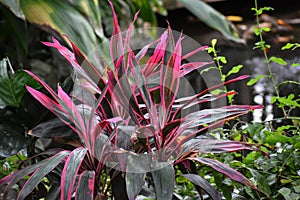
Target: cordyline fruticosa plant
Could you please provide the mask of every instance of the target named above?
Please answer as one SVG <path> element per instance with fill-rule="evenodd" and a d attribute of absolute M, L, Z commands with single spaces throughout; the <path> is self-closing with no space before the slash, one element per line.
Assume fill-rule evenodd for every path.
<path fill-rule="evenodd" d="M 219 161 L 201 156 L 206 153 L 220 153 L 238 151 L 245 149 L 258 150 L 253 146 L 235 141 L 222 141 L 203 135 L 203 131 L 237 117 L 259 107 L 257 106 L 231 106 L 193 111 L 187 114 L 183 114 L 188 108 L 233 94 L 208 95 L 209 90 L 219 88 L 220 84 L 189 97 L 178 98 L 178 90 L 181 78 L 192 71 L 208 63 L 200 62 L 184 63 L 183 61 L 206 47 L 202 47 L 182 56 L 182 36 L 175 42 L 170 27 L 154 42 L 141 48 L 138 52 L 132 50 L 130 46 L 130 34 L 133 27 L 133 22 L 123 38 L 119 27 L 117 17 L 113 11 L 114 23 L 113 36 L 110 41 L 110 53 L 113 65 L 107 66 L 107 73 L 104 77 L 97 68 L 93 66 L 74 44 L 70 41 L 73 51 L 61 45 L 54 37 L 52 42 L 44 42 L 44 44 L 55 48 L 69 61 L 77 75 L 74 79 L 77 91 L 70 96 L 59 86 L 56 92 L 34 74 L 28 71 L 31 76 L 35 79 L 48 91 L 47 95 L 30 87 L 26 89 L 42 104 L 51 111 L 64 123 L 76 133 L 68 149 L 49 149 L 31 158 L 25 167 L 7 176 L 0 181 L 0 185 L 3 189 L 3 198 L 6 199 L 9 191 L 18 182 L 21 186 L 17 199 L 25 199 L 40 184 L 47 178 L 48 191 L 45 199 L 104 199 L 111 195 L 116 199 L 135 199 L 147 185 L 152 185 L 152 197 L 161 200 L 172 199 L 175 185 L 175 168 L 181 170 L 183 176 L 190 180 L 195 186 L 200 195 L 204 192 L 214 199 L 221 199 L 221 195 L 204 179 L 198 175 L 195 169 L 196 163 L 204 164 L 236 181 L 256 189 L 258 188 L 240 173 Z M 51 137 L 43 128 L 47 130 L 47 126 L 57 123 L 57 119 L 43 123 L 28 133 L 34 136 L 39 137 Z M 247 76 L 241 76 L 222 84 L 227 84 L 247 78 Z M 56 132 L 55 137 L 66 137 L 66 132 Z M 152 52 L 149 57 L 150 48 Z"/>

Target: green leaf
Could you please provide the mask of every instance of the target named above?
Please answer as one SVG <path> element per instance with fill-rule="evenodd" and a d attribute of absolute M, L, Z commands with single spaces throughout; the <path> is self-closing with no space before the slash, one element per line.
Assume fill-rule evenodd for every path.
<path fill-rule="evenodd" d="M 216 58 L 224 64 L 228 63 L 227 62 L 227 61 L 226 57 L 222 56 L 218 56 L 218 58 Z"/>
<path fill-rule="evenodd" d="M 216 89 L 210 92 L 210 93 L 214 95 L 218 95 L 222 93 L 223 92 L 225 91 L 220 89 Z"/>
<path fill-rule="evenodd" d="M 300 103 L 299 105 L 296 100 L 289 99 L 287 98 L 282 97 L 278 98 L 278 101 L 282 104 L 287 106 L 291 106 L 300 107 Z"/>
<path fill-rule="evenodd" d="M 292 67 L 296 67 L 300 66 L 300 63 L 292 63 L 291 67 L 292 65 Z"/>
<path fill-rule="evenodd" d="M 292 48 L 292 50 L 293 50 L 300 47 L 300 44 L 298 43 L 287 43 L 286 45 L 281 48 L 281 50 L 287 50 Z"/>
<path fill-rule="evenodd" d="M 278 142 L 284 143 L 288 142 L 292 142 L 294 140 L 290 137 L 288 137 L 284 135 L 277 133 L 271 133 L 273 134 L 269 134 L 265 139 L 265 143 L 267 143 L 271 145 L 275 145 Z"/>
<path fill-rule="evenodd" d="M 0 4 L 1 3 L 8 7 L 14 14 L 16 16 L 24 20 L 25 20 L 25 17 L 22 11 L 20 4 L 20 0 L 0 0 Z"/>
<path fill-rule="evenodd" d="M 300 193 L 300 185 L 295 186 L 293 187 L 295 191 L 295 192 Z"/>
<path fill-rule="evenodd" d="M 276 102 L 278 97 L 276 96 L 272 96 L 271 99 L 271 103 L 274 104 Z"/>
<path fill-rule="evenodd" d="M 280 65 L 287 65 L 287 62 L 281 58 L 273 56 L 269 59 L 269 62 L 272 61 Z"/>
<path fill-rule="evenodd" d="M 264 10 L 265 11 L 275 10 L 271 7 L 263 7 L 258 9 L 254 8 L 250 9 L 253 10 L 256 12 L 256 15 L 261 15 L 263 12 L 264 14 Z"/>
<path fill-rule="evenodd" d="M 286 50 L 290 49 L 295 45 L 291 43 L 288 43 L 284 46 L 282 46 L 281 50 Z"/>
<path fill-rule="evenodd" d="M 85 15 L 92 26 L 96 34 L 101 38 L 105 37 L 104 36 L 102 25 L 101 16 L 101 11 L 99 5 L 99 1 L 97 0 L 88 0 L 90 1 L 82 0 L 70 0 L 75 7 L 82 13 Z"/>
<path fill-rule="evenodd" d="M 279 181 L 283 184 L 291 183 L 293 181 L 289 179 L 282 179 Z"/>
<path fill-rule="evenodd" d="M 19 106 L 23 96 L 27 91 L 25 87 L 26 85 L 30 86 L 34 88 L 38 88 L 39 84 L 29 75 L 25 72 L 21 70 L 20 70 L 13 74 L 11 78 L 10 78 L 8 74 L 7 64 L 7 59 L 3 59 L 0 63 L 0 98 L 4 104 L 4 106 L 10 106 L 18 108 Z"/>
<path fill-rule="evenodd" d="M 278 189 L 278 193 L 279 193 L 283 196 L 284 196 L 285 199 L 288 200 L 290 199 L 289 195 L 291 192 L 292 191 L 288 188 L 285 187 L 281 188 L 279 191 Z"/>
<path fill-rule="evenodd" d="M 215 48 L 216 42 L 217 44 L 217 39 L 212 39 L 211 42 L 212 48 Z"/>
<path fill-rule="evenodd" d="M 227 74 L 226 77 L 230 76 L 231 74 L 235 74 L 239 72 L 242 67 L 243 69 L 243 65 L 236 65 L 238 66 L 234 66 Z"/>
<path fill-rule="evenodd" d="M 251 86 L 255 84 L 261 79 L 267 76 L 263 75 L 258 75 L 256 78 L 252 79 L 247 82 L 247 86 Z"/>
<path fill-rule="evenodd" d="M 68 1 L 54 0 L 49 1 L 39 0 L 28 0 L 24 1 L 21 1 L 21 7 L 25 15 L 27 20 L 32 23 L 36 24 L 42 27 L 51 33 L 54 31 L 58 32 L 60 35 L 67 34 L 70 39 L 87 55 L 94 49 L 97 43 L 96 36 L 94 32 L 92 27 L 84 16 L 71 5 Z M 90 60 L 94 61 L 93 59 Z"/>
<path fill-rule="evenodd" d="M 254 27 L 254 32 L 256 36 L 259 36 L 263 31 L 268 32 L 271 30 L 269 27 L 261 27 L 257 28 L 259 27 Z"/>
<path fill-rule="evenodd" d="M 23 127 L 19 124 L 16 124 L 8 121 L 8 119 L 1 119 L 0 122 L 0 138 L 1 136 L 0 145 L 0 157 L 8 157 L 14 155 L 19 151 L 25 147 L 27 143 L 27 139 L 25 136 L 25 131 Z"/>
<path fill-rule="evenodd" d="M 152 175 L 154 183 L 156 194 L 156 198 L 157 200 L 161 200 L 172 199 L 175 183 L 175 174 L 174 169 L 172 165 L 167 165 L 167 166 L 158 170 L 152 172 Z"/>
<path fill-rule="evenodd" d="M 132 0 L 135 4 L 137 9 L 140 10 L 140 17 L 145 21 L 150 22 L 152 26 L 156 26 L 157 24 L 157 22 L 155 14 L 152 8 L 151 1 L 147 0 Z"/>
<path fill-rule="evenodd" d="M 238 31 L 237 30 L 233 24 L 227 20 L 226 21 L 226 17 L 204 2 L 203 1 L 195 0 L 178 0 L 178 2 L 182 3 L 184 6 L 198 18 L 212 28 L 213 28 L 219 31 L 227 38 L 236 42 L 243 43 L 245 43 L 245 41 L 239 37 Z"/>
<path fill-rule="evenodd" d="M 256 170 L 249 168 L 248 168 L 250 172 L 256 181 L 259 188 L 260 189 L 268 195 L 272 194 L 271 193 L 271 190 L 269 185 L 265 177 L 260 173 Z"/>

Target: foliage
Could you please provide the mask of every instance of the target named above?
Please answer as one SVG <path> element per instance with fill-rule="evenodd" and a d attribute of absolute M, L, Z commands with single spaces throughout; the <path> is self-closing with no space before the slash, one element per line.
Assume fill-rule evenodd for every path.
<path fill-rule="evenodd" d="M 204 90 L 192 96 L 178 98 L 178 90 L 181 78 L 192 71 L 203 66 L 209 62 L 196 62 L 184 63 L 182 62 L 205 48 L 202 47 L 182 56 L 182 35 L 175 41 L 170 27 L 155 41 L 141 48 L 137 53 L 132 50 L 130 44 L 130 36 L 136 17 L 123 37 L 115 12 L 113 10 L 113 19 L 114 25 L 113 36 L 110 40 L 110 52 L 111 60 L 107 66 L 107 75 L 103 75 L 86 57 L 72 41 L 66 38 L 72 46 L 73 52 L 60 44 L 58 40 L 53 38 L 52 42 L 44 42 L 45 45 L 55 48 L 67 59 L 74 69 L 74 76 L 75 86 L 71 95 L 59 85 L 56 92 L 42 80 L 31 72 L 25 71 L 31 76 L 46 90 L 46 94 L 30 86 L 26 87 L 29 93 L 73 131 L 71 132 L 56 132 L 52 139 L 70 136 L 74 139 L 68 142 L 68 147 L 54 148 L 47 149 L 29 159 L 24 167 L 0 180 L 0 186 L 4 187 L 3 199 L 6 199 L 9 191 L 16 184 L 20 184 L 20 189 L 17 199 L 24 199 L 32 193 L 37 195 L 40 187 L 48 188 L 45 199 L 72 199 L 82 199 L 84 193 L 86 199 L 101 199 L 112 195 L 116 199 L 134 199 L 145 189 L 145 185 L 150 185 L 152 189 L 149 196 L 158 199 L 172 199 L 175 183 L 175 172 L 178 168 L 184 177 L 191 181 L 201 196 L 203 191 L 213 199 L 221 199 L 220 193 L 194 170 L 197 163 L 208 166 L 213 170 L 225 175 L 231 179 L 254 189 L 260 191 L 255 185 L 241 173 L 215 159 L 209 158 L 202 155 L 239 151 L 244 149 L 261 151 L 253 145 L 236 141 L 220 140 L 202 133 L 261 106 L 240 106 L 234 105 L 194 111 L 185 113 L 188 108 L 231 95 L 233 93 L 207 94 L 211 90 L 249 77 L 241 76 Z M 41 138 L 51 137 L 51 128 L 57 128 L 57 118 L 42 123 L 36 128 L 29 131 L 29 135 Z M 42 129 L 48 127 L 46 131 Z"/>
<path fill-rule="evenodd" d="M 218 55 L 218 53 L 216 49 L 217 39 L 212 39 L 211 44 L 211 46 L 207 48 L 207 52 L 213 56 L 213 60 L 215 61 L 216 67 L 214 66 L 207 68 L 206 71 L 211 69 L 216 68 L 219 72 L 221 79 L 222 82 L 224 82 L 230 78 L 227 77 L 229 77 L 233 74 L 237 74 L 243 67 L 243 65 L 239 65 L 232 67 L 225 75 L 223 72 L 223 64 L 227 64 L 227 60 L 225 56 L 222 56 Z M 218 94 L 222 92 L 228 93 L 229 92 L 226 86 L 225 86 L 223 90 L 219 89 L 212 91 L 213 94 Z M 228 95 L 228 101 L 231 106 L 233 103 L 233 98 L 235 94 L 234 91 L 230 91 L 232 92 L 232 95 Z"/>
<path fill-rule="evenodd" d="M 219 12 L 214 9 L 203 1 L 195 0 L 179 0 L 177 1 L 181 3 L 189 10 L 198 18 L 205 23 L 210 27 L 215 29 L 219 31 L 227 38 L 233 41 L 240 43 L 245 43 L 245 41 L 239 37 L 239 35 L 238 31 L 234 25 L 229 21 Z"/>
<path fill-rule="evenodd" d="M 79 0 L 61 1 L 57 0 L 49 1 L 41 0 L 11 1 L 1 0 L 0 2 L 11 10 L 13 14 L 23 20 L 26 20 L 57 36 L 67 34 L 74 43 L 87 55 L 90 53 L 90 50 L 95 48 L 98 43 L 108 39 L 105 38 L 112 35 L 112 16 L 109 12 L 109 5 L 107 1 L 98 1 L 100 0 L 87 1 Z M 112 0 L 111 2 L 115 5 L 119 18 L 122 19 L 120 23 L 124 29 L 129 23 L 128 19 L 132 18 L 137 11 L 140 10 L 140 18 L 139 22 L 140 26 L 144 22 L 150 23 L 151 26 L 156 27 L 157 23 L 156 13 L 163 15 L 167 15 L 167 11 L 164 6 L 164 2 L 160 0 L 143 1 L 131 0 Z M 244 42 L 239 36 L 233 24 L 226 20 L 224 16 L 202 1 L 179 1 L 189 10 L 193 13 L 197 10 L 196 16 L 205 23 L 213 28 L 218 30 L 229 39 L 238 42 Z M 107 46 L 99 50 L 105 51 Z M 20 42 L 24 43 L 25 41 L 20 38 Z"/>
<path fill-rule="evenodd" d="M 300 194 L 299 187 L 300 181 L 299 166 L 299 138 L 299 117 L 292 114 L 295 109 L 299 108 L 299 96 L 292 93 L 285 96 L 280 96 L 279 88 L 288 84 L 299 85 L 299 81 L 292 81 L 286 80 L 280 83 L 276 83 L 270 63 L 273 62 L 283 67 L 288 64 L 284 59 L 276 56 L 268 56 L 268 50 L 272 46 L 266 43 L 261 33 L 270 31 L 270 29 L 265 27 L 261 27 L 258 16 L 267 11 L 273 10 L 273 8 L 267 7 L 258 8 L 257 1 L 255 0 L 255 7 L 251 9 L 255 11 L 257 26 L 253 32 L 259 37 L 259 41 L 255 44 L 254 49 L 258 49 L 262 51 L 264 56 L 269 75 L 260 75 L 250 80 L 247 85 L 250 86 L 256 83 L 263 78 L 270 78 L 273 84 L 274 93 L 271 99 L 273 106 L 282 110 L 283 115 L 276 118 L 270 121 L 256 122 L 247 123 L 240 121 L 234 125 L 232 129 L 228 130 L 222 130 L 216 133 L 219 137 L 230 138 L 236 140 L 260 145 L 262 148 L 270 157 L 266 157 L 256 152 L 243 151 L 240 153 L 235 153 L 218 156 L 219 159 L 233 167 L 243 171 L 246 176 L 257 184 L 259 189 L 263 191 L 264 195 L 235 183 L 228 181 L 218 181 L 215 174 L 209 178 L 220 187 L 222 191 L 230 190 L 233 194 L 227 194 L 224 192 L 225 199 L 232 199 L 242 197 L 249 199 L 300 199 Z M 295 49 L 299 47 L 299 43 L 288 43 L 282 47 L 282 50 Z M 298 67 L 299 63 L 293 63 L 291 67 Z"/>
<path fill-rule="evenodd" d="M 256 143 L 263 146 L 264 151 L 268 153 L 270 157 L 266 157 L 256 152 L 244 152 L 224 155 L 222 159 L 232 167 L 238 168 L 245 173 L 248 178 L 255 181 L 259 188 L 263 191 L 266 196 L 260 194 L 248 188 L 242 187 L 239 185 L 235 185 L 234 193 L 250 199 L 300 199 L 299 182 L 300 184 L 299 173 L 300 168 L 299 161 L 300 163 L 299 148 L 300 141 L 299 130 L 299 126 L 280 126 L 275 131 L 270 122 L 266 124 L 260 123 L 246 123 L 240 128 L 236 127 L 229 131 L 229 135 L 226 133 L 226 138 L 230 137 L 231 139 L 246 141 L 250 143 Z"/>

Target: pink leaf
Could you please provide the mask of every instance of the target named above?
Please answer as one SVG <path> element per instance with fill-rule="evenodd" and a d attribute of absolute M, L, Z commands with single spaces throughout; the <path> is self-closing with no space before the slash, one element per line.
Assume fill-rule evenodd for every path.
<path fill-rule="evenodd" d="M 70 200 L 71 200 L 73 193 L 73 191 L 77 175 L 82 162 L 87 152 L 88 151 L 84 148 L 80 147 L 72 151 L 69 155 L 66 161 L 62 172 L 61 179 L 61 199 Z"/>
<path fill-rule="evenodd" d="M 180 77 L 182 77 L 188 74 L 194 70 L 199 69 L 199 68 L 204 66 L 208 64 L 210 64 L 213 62 L 194 62 L 190 63 L 184 64 L 181 66 L 180 74 Z"/>
<path fill-rule="evenodd" d="M 218 161 L 218 160 L 206 158 L 198 157 L 189 158 L 189 159 L 195 161 L 208 165 L 217 171 L 222 173 L 229 177 L 230 178 L 247 186 L 249 186 L 253 188 L 254 189 L 259 190 L 253 183 L 242 174 L 239 172 L 231 168 L 227 165 Z"/>

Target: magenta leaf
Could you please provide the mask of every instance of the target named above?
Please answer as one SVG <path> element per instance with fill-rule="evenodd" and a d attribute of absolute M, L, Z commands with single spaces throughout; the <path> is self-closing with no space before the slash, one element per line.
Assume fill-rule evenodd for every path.
<path fill-rule="evenodd" d="M 214 200 L 221 200 L 222 198 L 221 194 L 208 182 L 203 178 L 196 174 L 182 174 L 181 176 L 185 177 L 186 178 L 192 182 L 194 184 L 200 187 Z"/>
<path fill-rule="evenodd" d="M 70 120 L 74 123 L 76 128 L 80 130 L 78 131 L 81 133 L 87 133 L 86 127 L 85 126 L 85 122 L 82 117 L 76 106 L 72 100 L 63 90 L 59 85 L 58 88 L 58 96 L 60 100 L 59 101 L 60 105 L 63 107 L 65 111 L 68 115 Z"/>
<path fill-rule="evenodd" d="M 69 200 L 72 198 L 76 177 L 78 174 L 79 169 L 84 158 L 88 150 L 82 147 L 79 147 L 71 152 L 66 161 L 62 172 L 61 181 L 61 199 Z"/>
<path fill-rule="evenodd" d="M 199 52 L 202 51 L 206 50 L 208 47 L 209 46 L 204 46 L 200 47 L 190 52 L 182 57 L 182 60 L 185 60 L 189 58 Z"/>
<path fill-rule="evenodd" d="M 60 104 L 54 101 L 47 96 L 40 92 L 34 89 L 27 86 L 28 87 L 26 87 L 29 92 L 35 98 L 44 106 L 49 110 L 55 114 L 57 116 L 67 125 L 75 131 L 80 136 L 82 136 L 82 132 L 78 131 L 81 130 L 80 128 L 76 129 L 76 127 L 70 122 L 75 122 L 74 120 Z M 52 95 L 55 95 L 55 99 L 58 101 L 62 102 L 56 94 L 55 93 Z"/>
<path fill-rule="evenodd" d="M 182 152 L 191 152 L 210 153 L 223 153 L 239 151 L 247 149 L 250 150 L 256 150 L 252 145 L 245 143 L 244 143 L 237 141 L 226 141 L 222 140 L 206 139 L 202 137 L 198 137 L 196 138 L 191 140 L 185 143 L 183 146 Z"/>
<path fill-rule="evenodd" d="M 217 160 L 213 159 L 198 157 L 193 157 L 188 159 L 195 161 L 208 165 L 217 171 L 221 173 L 238 182 L 250 187 L 259 191 L 259 189 L 248 179 L 242 174 L 239 172 L 233 169 L 227 165 Z"/>
<path fill-rule="evenodd" d="M 75 200 L 83 200 L 81 199 L 88 200 L 93 200 L 94 195 L 95 173 L 94 171 L 84 171 L 84 172 L 80 174 L 78 182 L 78 184 L 76 192 Z"/>
<path fill-rule="evenodd" d="M 177 97 L 177 94 L 179 86 L 179 74 L 181 63 L 181 56 L 182 52 L 181 45 L 182 37 L 181 35 L 175 46 L 175 48 L 170 58 L 167 63 L 167 65 L 162 67 L 161 70 L 161 86 L 162 86 L 160 95 L 161 97 L 161 106 L 165 111 L 168 115 L 167 111 L 171 110 L 172 105 Z M 165 120 L 170 116 L 167 116 L 161 119 Z M 162 124 L 166 123 L 163 120 Z"/>
<path fill-rule="evenodd" d="M 181 65 L 180 70 L 180 77 L 182 77 L 188 74 L 194 70 L 198 69 L 208 64 L 210 64 L 213 62 L 193 62 L 189 63 Z"/>
<path fill-rule="evenodd" d="M 147 77 L 155 72 L 155 68 L 159 65 L 161 61 L 164 61 L 164 56 L 166 52 L 168 35 L 167 31 L 160 36 L 159 41 L 156 47 L 155 47 L 153 55 L 150 57 L 143 69 L 143 74 Z"/>
<path fill-rule="evenodd" d="M 110 42 L 110 52 L 112 60 L 113 63 L 115 67 L 118 66 L 117 63 L 120 58 L 120 56 L 122 56 L 124 52 L 123 49 L 123 41 L 121 33 L 121 31 L 116 14 L 114 8 L 113 4 L 109 1 L 110 5 L 112 9 L 113 19 L 113 23 L 114 23 L 112 36 Z"/>
<path fill-rule="evenodd" d="M 75 58 L 77 62 L 84 70 L 88 75 L 94 82 L 98 82 L 99 86 L 103 88 L 105 84 L 105 81 L 100 72 L 87 58 L 81 51 L 74 43 L 73 41 L 69 39 L 67 35 L 65 35 L 65 36 L 71 44 L 74 51 Z"/>

